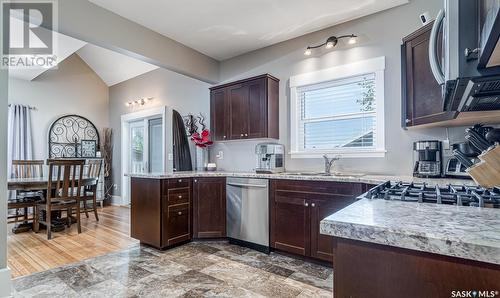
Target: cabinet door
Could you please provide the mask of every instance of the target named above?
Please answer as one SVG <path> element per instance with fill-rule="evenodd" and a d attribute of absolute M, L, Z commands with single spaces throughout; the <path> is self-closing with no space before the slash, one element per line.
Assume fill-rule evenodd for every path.
<path fill-rule="evenodd" d="M 169 246 L 190 240 L 190 233 L 191 229 L 190 222 L 190 203 L 186 203 L 182 204 L 168 206 L 165 204 L 163 217 L 164 225 L 162 230 L 163 246 Z"/>
<path fill-rule="evenodd" d="M 226 88 L 211 91 L 211 129 L 214 141 L 222 141 L 227 140 L 227 132 L 228 124 L 227 126 L 228 114 L 227 116 L 228 108 L 226 94 Z"/>
<path fill-rule="evenodd" d="M 403 104 L 405 117 L 403 121 L 408 126 L 431 123 L 439 120 L 441 114 L 443 117 L 447 114 L 443 110 L 443 102 L 441 86 L 436 81 L 432 73 L 429 61 L 429 56 L 428 52 L 430 39 L 431 25 L 427 25 L 408 37 L 404 39 L 403 52 L 403 59 L 402 63 L 405 69 L 403 70 L 404 102 Z"/>
<path fill-rule="evenodd" d="M 243 84 L 240 84 L 226 88 L 228 93 L 229 111 L 229 139 L 242 139 L 248 137 L 248 119 L 249 121 L 248 112 L 248 86 Z"/>
<path fill-rule="evenodd" d="M 310 197 L 311 227 L 311 257 L 331 262 L 333 260 L 334 246 L 334 240 L 332 236 L 320 234 L 320 224 L 321 220 L 354 202 L 354 197 L 350 196 L 334 196 L 317 194 L 313 195 L 311 193 Z"/>
<path fill-rule="evenodd" d="M 249 138 L 260 138 L 267 137 L 267 116 L 266 79 L 257 79 L 259 80 L 254 80 L 247 83 L 248 87 L 248 110 L 247 117 L 249 118 L 248 123 L 248 129 L 247 133 Z"/>
<path fill-rule="evenodd" d="M 131 237 L 139 240 L 143 243 L 151 245 L 157 248 L 161 248 L 161 216 L 161 181 L 156 179 L 140 178 L 131 178 Z"/>
<path fill-rule="evenodd" d="M 271 247 L 291 253 L 305 256 L 309 255 L 310 245 L 310 222 L 306 198 L 303 193 L 282 191 L 277 190 L 272 194 L 271 219 Z"/>
<path fill-rule="evenodd" d="M 226 237 L 226 183 L 225 178 L 196 178 L 193 182 L 193 212 L 194 238 L 203 238 Z"/>

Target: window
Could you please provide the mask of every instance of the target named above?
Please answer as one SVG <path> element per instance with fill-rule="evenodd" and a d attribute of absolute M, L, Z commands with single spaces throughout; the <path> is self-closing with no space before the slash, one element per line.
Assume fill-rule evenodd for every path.
<path fill-rule="evenodd" d="M 384 155 L 383 116 L 383 73 L 384 57 L 341 66 L 294 77 L 290 80 L 292 99 L 291 114 L 292 126 L 292 157 L 318 157 L 324 154 L 339 154 L 345 156 L 375 157 Z"/>

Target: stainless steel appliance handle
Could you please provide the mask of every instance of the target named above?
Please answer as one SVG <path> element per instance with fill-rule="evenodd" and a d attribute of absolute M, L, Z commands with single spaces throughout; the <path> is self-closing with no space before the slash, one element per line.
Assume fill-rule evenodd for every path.
<path fill-rule="evenodd" d="M 238 183 L 234 183 L 228 182 L 227 185 L 239 187 L 250 187 L 263 188 L 267 188 L 267 186 L 265 185 L 249 184 Z"/>
<path fill-rule="evenodd" d="M 445 82 L 445 77 L 443 71 L 440 67 L 438 60 L 437 45 L 438 44 L 437 40 L 439 36 L 439 30 L 442 26 L 445 15 L 443 10 L 440 10 L 433 25 L 430 38 L 429 47 L 429 57 L 431 69 L 434 76 L 437 82 L 442 86 Z"/>

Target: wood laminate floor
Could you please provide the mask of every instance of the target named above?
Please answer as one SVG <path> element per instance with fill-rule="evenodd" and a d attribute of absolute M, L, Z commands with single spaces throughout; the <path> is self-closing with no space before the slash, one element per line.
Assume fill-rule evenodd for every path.
<path fill-rule="evenodd" d="M 8 246 L 8 262 L 13 278 L 51 269 L 127 248 L 138 244 L 137 240 L 130 238 L 130 208 L 110 206 L 98 210 L 100 222 L 96 222 L 93 214 L 89 214 L 88 220 L 82 213 L 82 233 L 78 235 L 76 225 L 62 232 L 53 232 L 53 239 L 47 240 L 45 229 L 37 234 L 31 231 L 26 233 L 14 234 L 10 231 L 13 225 L 9 225 Z"/>

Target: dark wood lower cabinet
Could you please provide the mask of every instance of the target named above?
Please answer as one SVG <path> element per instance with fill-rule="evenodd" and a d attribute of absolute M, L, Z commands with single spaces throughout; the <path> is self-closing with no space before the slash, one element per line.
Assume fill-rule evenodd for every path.
<path fill-rule="evenodd" d="M 163 219 L 164 221 L 163 225 L 162 236 L 163 246 L 169 246 L 180 243 L 190 240 L 191 236 L 191 226 L 190 203 L 178 204 L 180 205 L 167 206 L 164 211 Z"/>
<path fill-rule="evenodd" d="M 161 249 L 180 243 L 191 240 L 191 178 L 173 179 L 165 179 L 131 178 L 131 237 L 139 240 L 143 243 Z"/>
<path fill-rule="evenodd" d="M 341 209 L 347 206 L 353 202 L 353 196 L 348 196 L 334 195 L 314 194 L 310 200 L 311 234 L 310 240 L 311 246 L 310 256 L 319 259 L 326 261 L 332 261 L 333 257 L 334 243 L 335 240 L 331 236 L 325 235 L 319 233 L 321 220 Z"/>
<path fill-rule="evenodd" d="M 226 179 L 217 177 L 211 178 L 194 178 L 193 183 L 193 227 L 193 238 L 217 238 L 226 236 Z"/>
<path fill-rule="evenodd" d="M 333 260 L 334 248 L 334 237 L 320 234 L 320 221 L 326 217 L 354 202 L 355 198 L 363 193 L 364 185 L 359 183 L 351 183 L 308 181 L 272 180 L 270 184 L 270 244 L 272 248 L 294 254 L 330 262 Z"/>
<path fill-rule="evenodd" d="M 494 295 L 495 291 L 500 291 L 500 266 L 473 261 L 404 249 L 352 240 L 337 238 L 334 260 L 335 271 L 334 278 L 334 297 L 341 297 L 362 298 L 366 297 L 381 298 L 398 298 L 403 297 L 410 298 L 433 297 L 498 297 L 498 294 Z M 464 294 L 457 294 L 458 290 L 469 292 L 468 296 Z M 481 291 L 476 296 L 472 295 L 471 291 Z"/>
<path fill-rule="evenodd" d="M 308 212 L 306 205 L 307 201 L 305 195 L 301 193 L 291 192 L 276 190 L 272 200 L 271 213 L 271 243 L 272 247 L 281 250 L 295 254 L 305 256 L 309 255 L 310 247 L 310 241 L 308 240 L 310 233 L 310 222 Z"/>
<path fill-rule="evenodd" d="M 162 248 L 161 237 L 161 233 L 162 225 L 161 220 L 162 216 L 161 199 L 161 180 L 145 178 L 131 178 L 131 237 L 139 240 L 143 243 L 159 248 Z"/>

